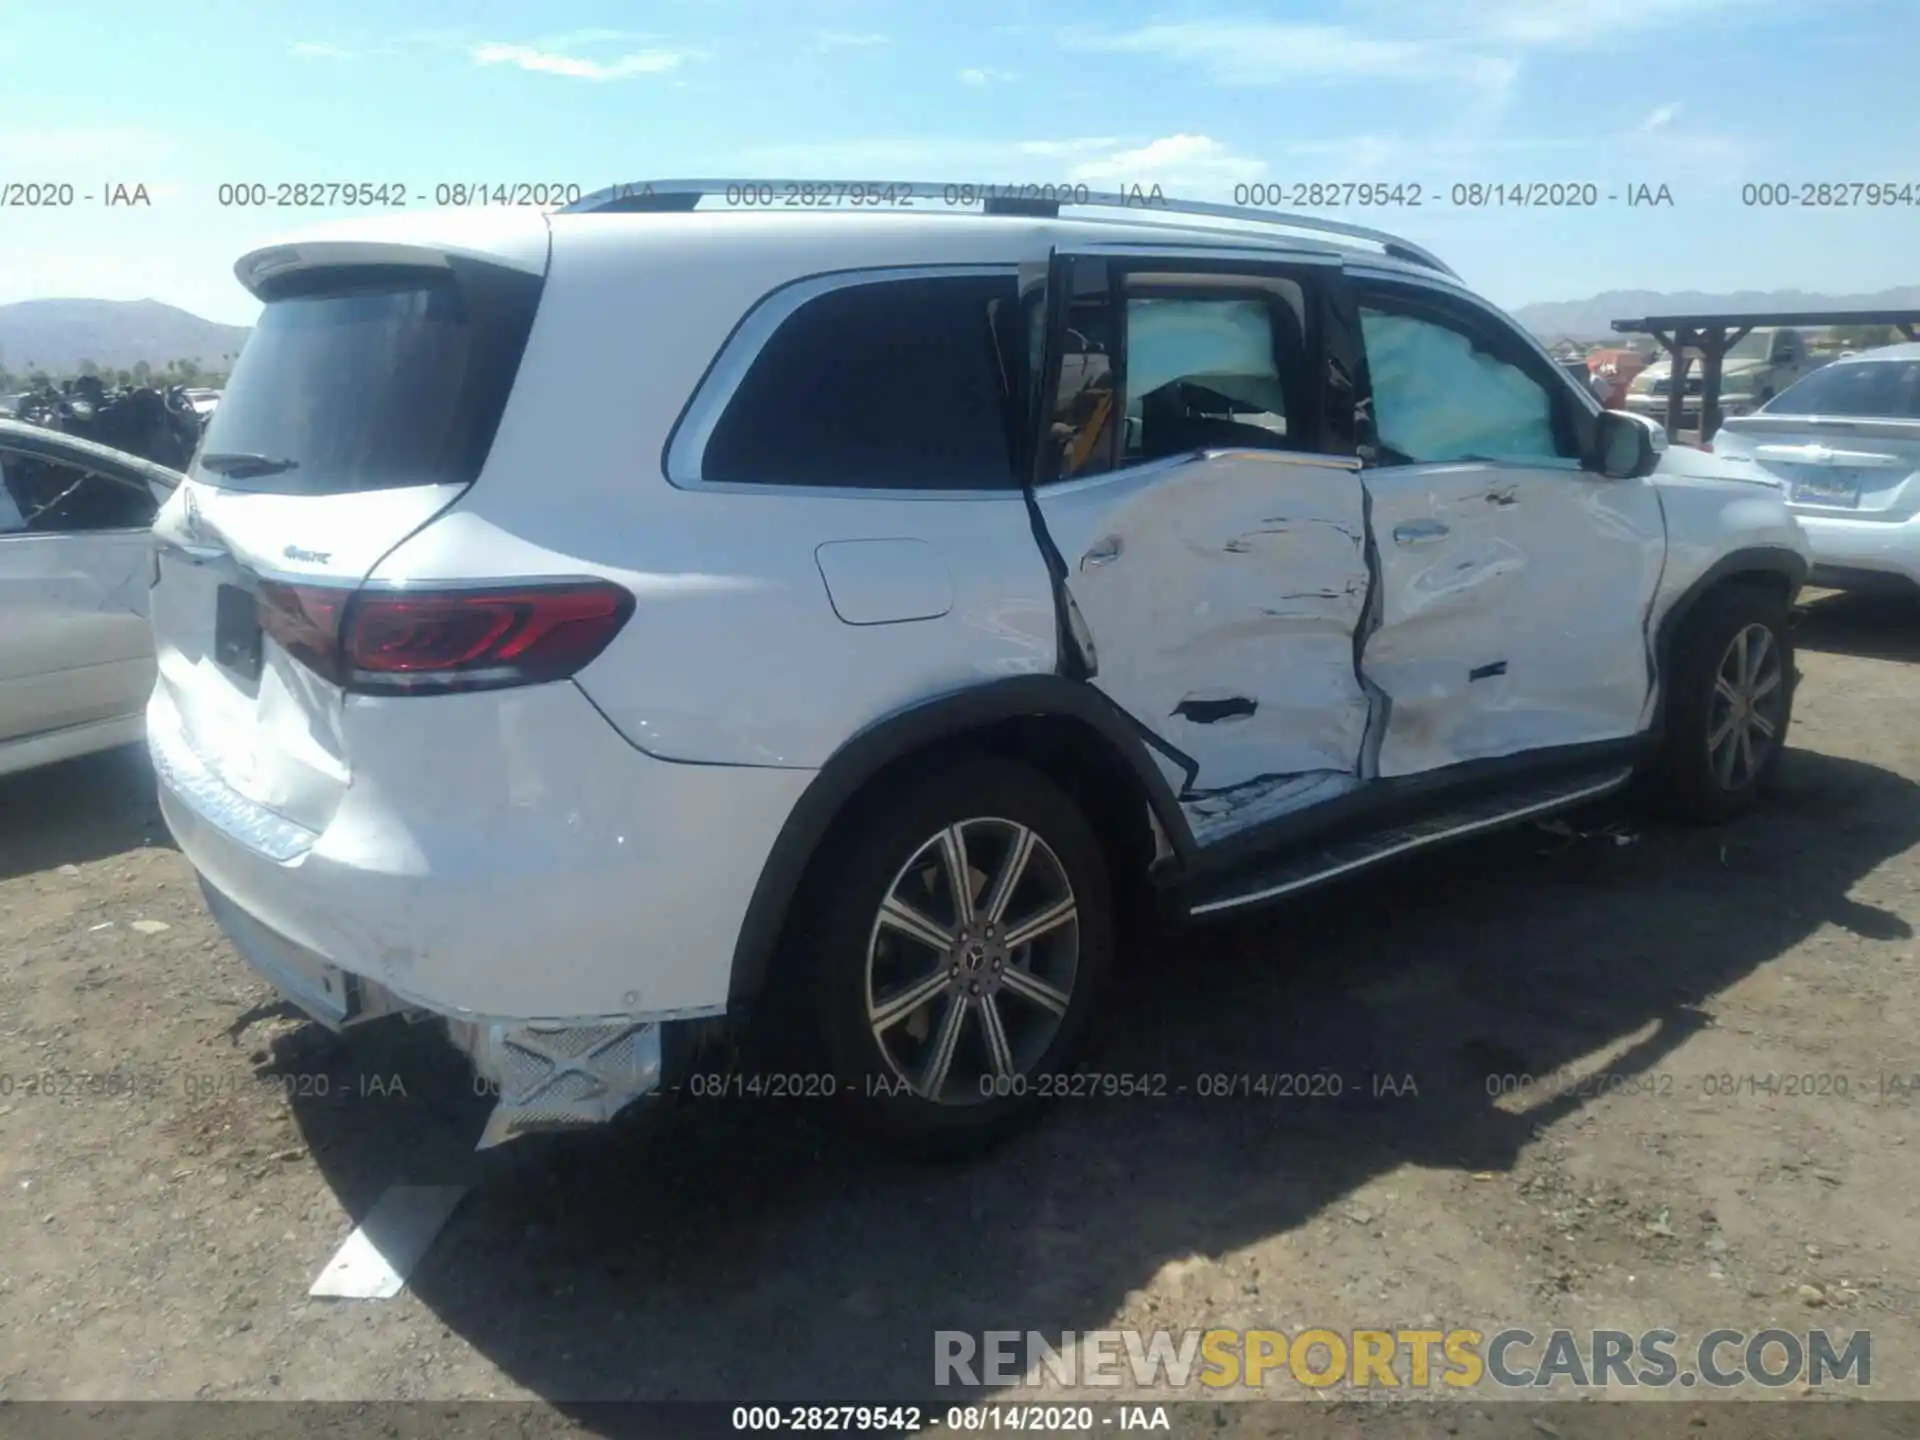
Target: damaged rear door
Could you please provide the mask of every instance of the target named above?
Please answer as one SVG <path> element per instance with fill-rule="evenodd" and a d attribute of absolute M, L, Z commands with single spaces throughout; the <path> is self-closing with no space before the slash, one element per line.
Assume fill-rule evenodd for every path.
<path fill-rule="evenodd" d="M 1242 254 L 1194 252 L 1055 255 L 1051 269 L 1035 495 L 1060 567 L 1071 622 L 1090 680 L 1134 718 L 1177 786 L 1196 839 L 1203 845 L 1355 787 L 1370 705 L 1356 666 L 1356 637 L 1370 600 L 1365 503 L 1353 449 L 1353 373 L 1326 339 L 1334 265 L 1259 262 Z"/>

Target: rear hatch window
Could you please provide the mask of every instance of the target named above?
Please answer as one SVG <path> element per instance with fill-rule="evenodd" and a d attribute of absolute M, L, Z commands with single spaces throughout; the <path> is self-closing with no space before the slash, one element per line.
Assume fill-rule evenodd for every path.
<path fill-rule="evenodd" d="M 469 484 L 482 467 L 514 378 L 539 297 L 540 278 L 497 266 L 455 263 L 422 269 L 325 270 L 292 277 L 262 297 L 268 302 L 215 411 L 192 467 L 193 478 L 219 488 L 292 495 L 322 495 L 429 484 Z"/>
<path fill-rule="evenodd" d="M 1780 393 L 1764 409 L 1769 414 L 1863 418 L 1920 419 L 1920 360 L 1851 361 L 1821 368 Z"/>

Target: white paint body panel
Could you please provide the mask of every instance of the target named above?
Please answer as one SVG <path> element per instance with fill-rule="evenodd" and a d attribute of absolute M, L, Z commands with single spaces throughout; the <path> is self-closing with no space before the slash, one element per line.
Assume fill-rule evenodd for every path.
<path fill-rule="evenodd" d="M 125 741 L 125 720 L 137 720 L 154 679 L 154 659 L 146 608 L 149 540 L 145 530 L 0 535 L 0 774 Z"/>
<path fill-rule="evenodd" d="M 1358 764 L 1369 707 L 1354 667 L 1354 638 L 1365 608 L 1368 585 L 1362 492 L 1353 470 L 1273 451 L 1226 451 L 1150 464 L 1042 489 L 1038 504 L 1068 570 L 1067 586 L 1093 638 L 1098 668 L 1093 683 L 1147 728 L 1195 761 L 1194 791 L 1221 791 L 1267 776 L 1314 771 L 1352 772 Z M 1201 720 L 1210 707 L 1243 704 L 1248 713 Z"/>
<path fill-rule="evenodd" d="M 1569 466 L 1465 462 L 1380 468 L 1365 472 L 1382 580 L 1380 624 L 1362 650 L 1362 672 L 1391 702 L 1377 765 L 1380 776 L 1395 777 L 1542 748 L 1621 739 L 1639 730 L 1650 687 L 1646 623 L 1665 555 L 1660 502 L 1648 481 L 1609 480 Z"/>
<path fill-rule="evenodd" d="M 1054 669 L 1057 643 L 1050 581 L 1018 492 L 945 495 L 743 487 L 678 488 L 662 476 L 665 443 L 708 367 L 742 317 L 779 286 L 822 271 L 905 263 L 1006 264 L 1047 251 L 1044 232 L 1013 222 L 954 228 L 937 218 L 896 217 L 898 224 L 852 227 L 825 244 L 814 216 L 643 216 L 555 217 L 552 269 L 515 389 L 482 477 L 453 511 L 385 560 L 378 577 L 451 579 L 507 575 L 601 575 L 634 589 L 642 603 L 614 643 L 578 679 L 596 705 L 635 744 L 661 759 L 816 768 L 858 731 L 917 701 L 993 679 Z M 856 541 L 919 542 L 952 578 L 952 601 L 941 614 L 904 623 L 849 624 L 836 614 L 816 555 L 822 545 Z M 891 605 L 911 611 L 920 597 L 896 587 Z"/>
<path fill-rule="evenodd" d="M 1834 567 L 1854 571 L 1868 571 L 1920 585 L 1920 518 L 1892 524 L 1807 514 L 1798 518 L 1811 546 L 1816 566 Z M 1848 583 L 1855 577 L 1835 576 L 1835 583 Z"/>
<path fill-rule="evenodd" d="M 851 625 L 887 624 L 938 618 L 950 612 L 954 599 L 954 578 L 936 547 L 924 540 L 878 539 L 832 542 L 819 546 L 814 555 L 836 616 Z"/>
<path fill-rule="evenodd" d="M 462 1018 L 570 1020 L 717 1009 L 724 1006 L 738 926 L 766 853 L 812 773 L 793 769 L 675 765 L 642 755 L 618 736 L 570 682 L 493 693 L 398 699 L 352 697 L 342 708 L 340 732 L 353 758 L 353 781 L 305 854 L 281 863 L 222 826 L 173 788 L 162 786 L 162 810 L 182 850 L 205 880 L 280 938 L 348 972 L 369 977 L 411 1004 Z M 168 748 L 186 743 L 168 688 L 157 687 L 149 712 L 149 741 L 163 764 Z"/>
<path fill-rule="evenodd" d="M 1674 606 L 1724 555 L 1743 550 L 1785 550 L 1809 562 L 1813 553 L 1807 535 L 1788 506 L 1780 486 L 1760 480 L 1720 457 L 1685 446 L 1666 449 L 1653 479 L 1661 502 L 1667 533 L 1667 558 L 1650 616 L 1650 631 L 1656 630 Z M 1655 697 L 1649 696 L 1648 711 L 1650 718 Z"/>

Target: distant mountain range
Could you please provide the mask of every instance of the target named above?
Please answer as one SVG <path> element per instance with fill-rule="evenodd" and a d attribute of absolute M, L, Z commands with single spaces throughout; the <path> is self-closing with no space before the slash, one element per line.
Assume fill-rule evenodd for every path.
<path fill-rule="evenodd" d="M 157 369 L 176 359 L 190 360 L 209 368 L 226 370 L 251 331 L 249 327 L 218 324 L 157 300 L 120 301 L 55 298 L 0 304 L 0 367 L 18 376 L 34 367 L 54 374 L 71 373 L 87 360 L 104 369 L 130 368 L 142 361 Z"/>
<path fill-rule="evenodd" d="M 19 375 L 32 366 L 54 373 L 71 373 L 86 359 L 103 368 L 130 368 L 142 360 L 157 368 L 174 359 L 189 359 L 209 368 L 226 370 L 251 331 L 249 327 L 218 324 L 157 300 L 36 299 L 0 305 L 0 368 Z M 1519 322 L 1542 339 L 1598 340 L 1613 337 L 1612 320 L 1665 313 L 1891 308 L 1920 308 L 1920 285 L 1863 294 L 1821 294 L 1795 290 L 1722 294 L 1697 292 L 1611 291 L 1586 300 L 1527 304 L 1512 312 Z"/>
<path fill-rule="evenodd" d="M 1863 294 L 1829 294 L 1790 290 L 1766 292 L 1744 291 L 1725 294 L 1694 292 L 1612 291 L 1581 301 L 1531 303 L 1509 313 L 1531 332 L 1542 339 L 1596 340 L 1616 337 L 1611 321 L 1663 314 L 1738 313 L 1906 308 L 1920 310 L 1920 285 Z"/>

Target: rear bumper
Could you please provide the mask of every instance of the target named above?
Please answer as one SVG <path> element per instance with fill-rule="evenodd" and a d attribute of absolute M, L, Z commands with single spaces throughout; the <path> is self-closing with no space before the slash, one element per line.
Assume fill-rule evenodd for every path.
<path fill-rule="evenodd" d="M 1897 522 L 1880 522 L 1794 512 L 1807 535 L 1813 551 L 1812 584 L 1852 589 L 1876 583 L 1892 586 L 1920 585 L 1920 519 Z"/>
<path fill-rule="evenodd" d="M 660 1089 L 664 1076 L 663 1023 L 617 1021 L 599 1025 L 540 1025 L 446 1019 L 446 1037 L 470 1059 L 476 1075 L 498 1099 L 478 1143 L 481 1149 L 530 1132 L 604 1123 L 629 1104 Z M 335 1030 L 394 1013 L 417 1019 L 425 1015 L 373 981 L 348 973 L 272 931 L 202 879 L 202 888 L 210 910 L 251 966 L 309 1017 Z"/>
<path fill-rule="evenodd" d="M 214 912 L 249 959 L 276 953 L 331 967 L 393 996 L 395 1007 L 425 1010 L 464 1025 L 629 1025 L 720 1014 L 726 1005 L 735 941 L 762 864 L 812 771 L 668 763 L 632 749 L 570 683 L 488 694 L 350 701 L 342 723 L 354 760 L 354 777 L 323 830 L 301 828 L 225 785 L 189 746 L 164 686 L 149 703 L 147 730 L 168 827 L 206 886 L 225 901 Z"/>

